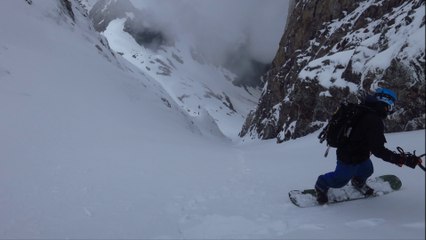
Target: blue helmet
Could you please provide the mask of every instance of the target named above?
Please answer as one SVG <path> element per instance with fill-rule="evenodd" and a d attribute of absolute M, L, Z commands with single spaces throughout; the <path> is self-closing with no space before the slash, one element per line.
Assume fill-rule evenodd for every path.
<path fill-rule="evenodd" d="M 391 90 L 386 88 L 379 88 L 375 91 L 374 95 L 377 101 L 383 102 L 387 104 L 388 106 L 388 112 L 392 112 L 394 109 L 395 102 L 397 99 L 396 93 Z"/>

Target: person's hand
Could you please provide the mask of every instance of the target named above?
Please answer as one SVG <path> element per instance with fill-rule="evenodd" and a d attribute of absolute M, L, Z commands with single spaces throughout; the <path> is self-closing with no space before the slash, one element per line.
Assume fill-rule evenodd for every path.
<path fill-rule="evenodd" d="M 394 158 L 395 156 L 395 161 L 392 161 L 396 164 L 401 167 L 403 166 L 401 165 L 405 165 L 409 167 L 414 169 L 417 165 L 421 165 L 422 164 L 422 160 L 420 157 L 416 156 L 415 151 L 413 153 L 405 152 L 401 147 L 397 147 L 399 154 L 395 153 Z"/>
<path fill-rule="evenodd" d="M 414 169 L 416 166 L 422 163 L 422 159 L 421 159 L 418 157 L 414 155 L 408 154 L 402 157 L 404 157 L 404 165 L 408 166 L 409 167 Z"/>
<path fill-rule="evenodd" d="M 395 164 L 400 167 L 402 167 L 405 163 L 405 159 L 406 155 L 404 154 L 402 154 L 394 153 L 391 157 L 390 163 L 391 162 Z"/>

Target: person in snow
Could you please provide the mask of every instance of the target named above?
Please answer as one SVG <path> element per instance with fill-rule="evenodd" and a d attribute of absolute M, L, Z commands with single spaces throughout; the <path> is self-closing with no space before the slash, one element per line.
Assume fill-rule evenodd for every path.
<path fill-rule="evenodd" d="M 337 148 L 337 165 L 334 171 L 319 176 L 314 187 L 317 193 L 317 200 L 319 204 L 324 204 L 328 202 L 327 192 L 329 188 L 340 188 L 346 185 L 350 181 L 353 186 L 359 189 L 363 189 L 363 192 L 367 195 L 373 194 L 373 190 L 366 185 L 366 180 L 374 173 L 373 165 L 370 159 L 370 153 L 383 160 L 400 166 L 405 165 L 414 168 L 423 161 L 420 158 L 414 155 L 399 154 L 391 151 L 384 146 L 386 142 L 384 134 L 384 125 L 383 121 L 387 116 L 393 112 L 395 102 L 397 99 L 396 94 L 391 90 L 384 88 L 378 88 L 373 95 L 368 95 L 362 103 L 369 111 L 362 116 L 352 131 L 347 144 Z"/>

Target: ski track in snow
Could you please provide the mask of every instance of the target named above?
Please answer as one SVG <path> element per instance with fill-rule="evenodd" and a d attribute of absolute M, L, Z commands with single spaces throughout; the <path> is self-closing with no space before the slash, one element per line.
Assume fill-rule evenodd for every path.
<path fill-rule="evenodd" d="M 250 153 L 237 149 L 235 155 L 235 168 L 230 168 L 232 173 L 227 185 L 218 191 L 211 192 L 207 195 L 198 195 L 188 199 L 182 198 L 175 202 L 174 210 L 180 208 L 179 233 L 181 238 L 198 239 L 244 239 L 249 238 L 253 239 L 274 238 L 280 238 L 292 236 L 315 236 L 319 232 L 334 232 L 338 229 L 337 233 L 332 239 L 339 239 L 341 232 L 350 231 L 365 231 L 371 234 L 381 227 L 387 229 L 396 223 L 390 223 L 384 218 L 378 217 L 362 218 L 350 217 L 340 222 L 331 223 L 329 219 L 322 220 L 324 210 L 335 215 L 338 211 L 346 213 L 345 206 L 351 206 L 352 211 L 359 207 L 362 212 L 368 211 L 368 206 L 362 206 L 372 200 L 380 205 L 380 198 L 389 198 L 381 196 L 374 200 L 370 199 L 355 201 L 351 203 L 342 203 L 331 206 L 326 205 L 321 207 L 312 208 L 311 211 L 298 208 L 291 204 L 286 197 L 286 191 L 278 192 L 266 192 L 265 182 L 257 182 L 259 176 L 254 173 L 249 162 L 253 163 L 254 159 L 249 157 Z M 424 222 L 404 223 L 397 227 L 409 228 L 419 230 L 419 233 L 424 230 Z M 389 233 L 389 237 L 398 239 L 400 235 L 393 236 Z M 281 188 L 275 182 L 276 191 Z M 399 194 L 395 192 L 389 196 Z"/>

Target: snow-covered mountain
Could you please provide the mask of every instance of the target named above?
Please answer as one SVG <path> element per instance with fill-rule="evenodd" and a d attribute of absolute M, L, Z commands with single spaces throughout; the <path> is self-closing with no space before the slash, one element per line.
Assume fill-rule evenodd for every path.
<path fill-rule="evenodd" d="M 8 146 L 14 149 L 19 142 L 26 149 L 31 147 L 26 145 L 27 137 L 41 144 L 77 141 L 81 143 L 93 141 L 99 137 L 106 140 L 133 134 L 138 128 L 134 124 L 145 126 L 159 132 L 183 129 L 197 135 L 207 128 L 213 132 L 206 134 L 220 136 L 220 132 L 214 123 L 210 126 L 203 120 L 197 120 L 182 111 L 160 84 L 111 50 L 106 39 L 94 30 L 85 10 L 77 1 L 6 1 L 2 2 L 2 16 L 0 60 L 2 123 L 1 127 L 3 147 Z M 135 119 L 121 118 L 129 114 L 134 115 Z M 155 124 L 158 118 L 164 119 L 163 124 Z M 81 139 L 80 133 L 87 137 Z M 201 123 L 202 129 L 196 126 Z"/>
<path fill-rule="evenodd" d="M 96 2 L 98 0 L 79 0 L 79 2 L 84 9 L 88 12 L 90 11 L 93 6 Z"/>
<path fill-rule="evenodd" d="M 313 135 L 279 144 L 274 141 L 255 142 L 243 145 L 226 141 L 211 119 L 194 116 L 183 110 L 161 83 L 111 50 L 105 38 L 94 30 L 87 13 L 78 0 L 1 0 L 0 5 L 0 239 L 315 239 L 424 239 L 425 225 L 425 188 L 424 173 L 418 169 L 400 168 L 374 158 L 375 175 L 394 174 L 402 178 L 403 186 L 400 191 L 384 196 L 337 205 L 306 209 L 297 208 L 288 200 L 287 192 L 293 189 L 312 187 L 318 175 L 333 168 L 335 164 L 335 154 L 331 153 L 329 159 L 321 159 L 324 149 Z M 425 152 L 425 130 L 411 132 L 388 134 L 389 148 L 402 147 L 407 151 Z"/>
<path fill-rule="evenodd" d="M 387 120 L 387 130 L 391 132 L 406 131 L 425 128 L 425 2 L 421 0 L 411 0 L 407 1 L 389 0 L 339 1 L 334 0 L 318 1 L 295 1 L 278 51 L 271 68 L 265 78 L 266 82 L 256 110 L 251 113 L 244 126 L 241 135 L 264 139 L 275 138 L 280 142 L 309 134 L 321 128 L 343 99 L 353 102 L 361 100 L 365 94 L 380 86 L 391 88 L 397 93 L 399 99 L 396 105 L 397 111 Z"/>
<path fill-rule="evenodd" d="M 230 138 L 238 138 L 238 133 L 246 116 L 256 103 L 261 90 L 255 87 L 236 85 L 235 83 L 238 79 L 238 75 L 224 67 L 214 64 L 203 56 L 190 37 L 184 35 L 172 36 L 160 31 L 150 20 L 143 11 L 135 8 L 129 0 L 116 1 L 112 0 L 100 0 L 91 8 L 90 16 L 97 31 L 107 38 L 111 48 L 127 60 L 139 68 L 143 73 L 159 82 L 171 97 L 173 101 L 191 116 L 211 119 L 217 124 L 221 132 Z"/>

